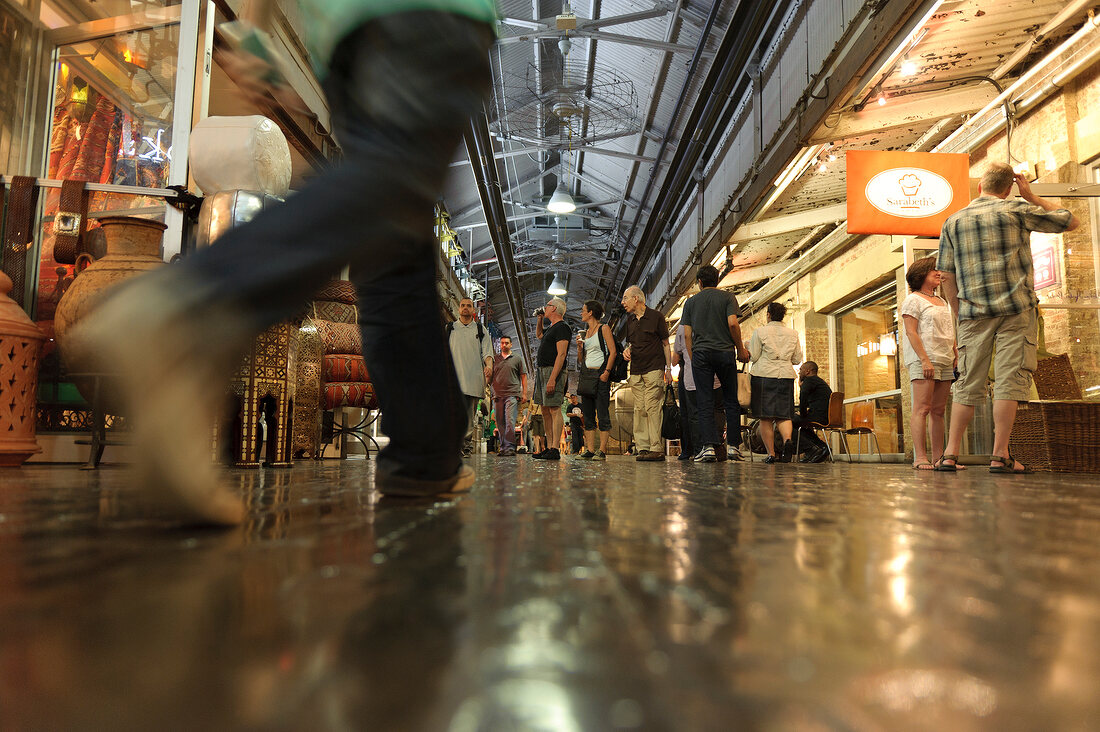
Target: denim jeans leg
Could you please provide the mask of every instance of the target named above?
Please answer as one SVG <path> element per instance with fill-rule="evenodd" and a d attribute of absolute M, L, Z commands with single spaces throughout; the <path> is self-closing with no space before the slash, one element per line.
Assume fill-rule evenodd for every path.
<path fill-rule="evenodd" d="M 434 273 L 439 253 L 429 213 L 442 188 L 451 158 L 470 116 L 481 109 L 492 82 L 487 53 L 492 29 L 448 13 L 400 13 L 367 23 L 351 33 L 336 49 L 325 85 L 335 130 L 343 146 L 344 160 L 315 178 L 283 205 L 265 211 L 248 224 L 227 232 L 216 244 L 152 275 L 173 294 L 183 316 L 199 320 L 218 309 L 233 312 L 255 332 L 298 313 L 312 295 L 349 263 L 357 290 L 365 360 L 382 410 L 382 429 L 391 440 L 379 456 L 395 474 L 439 480 L 458 471 L 466 416 L 444 332 Z"/>
<path fill-rule="evenodd" d="M 692 438 L 692 424 L 694 417 L 693 410 L 688 403 L 687 391 L 681 371 L 681 377 L 677 383 L 677 388 L 680 410 L 681 432 L 681 453 L 693 454 L 698 451 Z"/>
<path fill-rule="evenodd" d="M 717 446 L 721 444 L 721 440 L 717 432 L 714 416 L 715 406 L 714 401 L 713 384 L 715 376 L 715 366 L 713 360 L 714 353 L 696 349 L 693 354 L 692 367 L 696 388 L 697 413 L 696 418 L 699 425 L 700 439 L 700 448 L 704 446 Z"/>
<path fill-rule="evenodd" d="M 716 362 L 716 373 L 722 386 L 722 395 L 726 421 L 727 444 L 735 447 L 741 444 L 741 408 L 738 399 L 737 370 L 735 354 L 731 352 L 712 353 Z"/>

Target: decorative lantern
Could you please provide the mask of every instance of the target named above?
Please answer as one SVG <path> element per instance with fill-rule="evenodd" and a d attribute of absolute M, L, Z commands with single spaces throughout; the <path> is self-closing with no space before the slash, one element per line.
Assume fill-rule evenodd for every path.
<path fill-rule="evenodd" d="M 20 307 L 9 296 L 12 290 L 12 280 L 0 271 L 0 467 L 20 467 L 31 455 L 42 451 L 35 440 L 38 367 L 40 350 L 45 337 Z"/>

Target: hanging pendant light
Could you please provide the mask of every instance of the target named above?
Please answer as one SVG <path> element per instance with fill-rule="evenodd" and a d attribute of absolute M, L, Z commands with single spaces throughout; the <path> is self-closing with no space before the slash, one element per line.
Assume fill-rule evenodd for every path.
<path fill-rule="evenodd" d="M 561 280 L 559 274 L 555 273 L 553 280 L 548 288 L 547 293 L 553 296 L 565 296 L 568 292 L 566 286 Z"/>
<path fill-rule="evenodd" d="M 564 185 L 559 185 L 548 202 L 547 209 L 551 212 L 559 214 L 568 214 L 576 211 L 576 205 L 572 197 Z"/>

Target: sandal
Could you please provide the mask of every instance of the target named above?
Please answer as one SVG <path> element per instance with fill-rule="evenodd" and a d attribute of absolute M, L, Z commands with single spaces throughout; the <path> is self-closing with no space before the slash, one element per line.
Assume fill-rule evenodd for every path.
<path fill-rule="evenodd" d="M 947 455 L 945 454 L 937 461 L 934 467 L 934 470 L 940 472 L 957 472 L 958 469 L 956 464 L 958 461 L 958 455 Z M 945 460 L 951 460 L 952 464 L 947 464 Z"/>
<path fill-rule="evenodd" d="M 991 465 L 989 469 L 989 473 L 1006 474 L 1033 474 L 1034 471 L 1016 460 L 1010 454 L 1007 459 L 995 455 L 990 458 L 991 463 L 1000 463 L 996 466 Z M 1024 470 L 1015 470 L 1016 465 L 1022 466 Z"/>
<path fill-rule="evenodd" d="M 914 464 L 913 467 L 914 470 L 923 471 L 928 471 L 935 470 L 935 466 L 930 462 L 926 460 L 919 463 Z"/>

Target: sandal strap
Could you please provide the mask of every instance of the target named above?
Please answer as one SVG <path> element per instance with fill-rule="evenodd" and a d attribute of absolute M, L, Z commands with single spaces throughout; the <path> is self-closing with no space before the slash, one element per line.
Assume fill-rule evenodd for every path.
<path fill-rule="evenodd" d="M 991 455 L 990 462 L 994 462 L 1006 467 L 1009 465 L 1009 460 L 1012 458 L 1004 458 L 1000 456 L 995 455 Z M 1012 464 L 1014 468 L 1015 462 L 1013 459 Z"/>
<path fill-rule="evenodd" d="M 959 458 L 958 455 L 954 455 L 944 454 L 938 459 L 940 460 L 936 461 L 941 463 L 945 461 L 949 460 L 957 464 Z"/>

